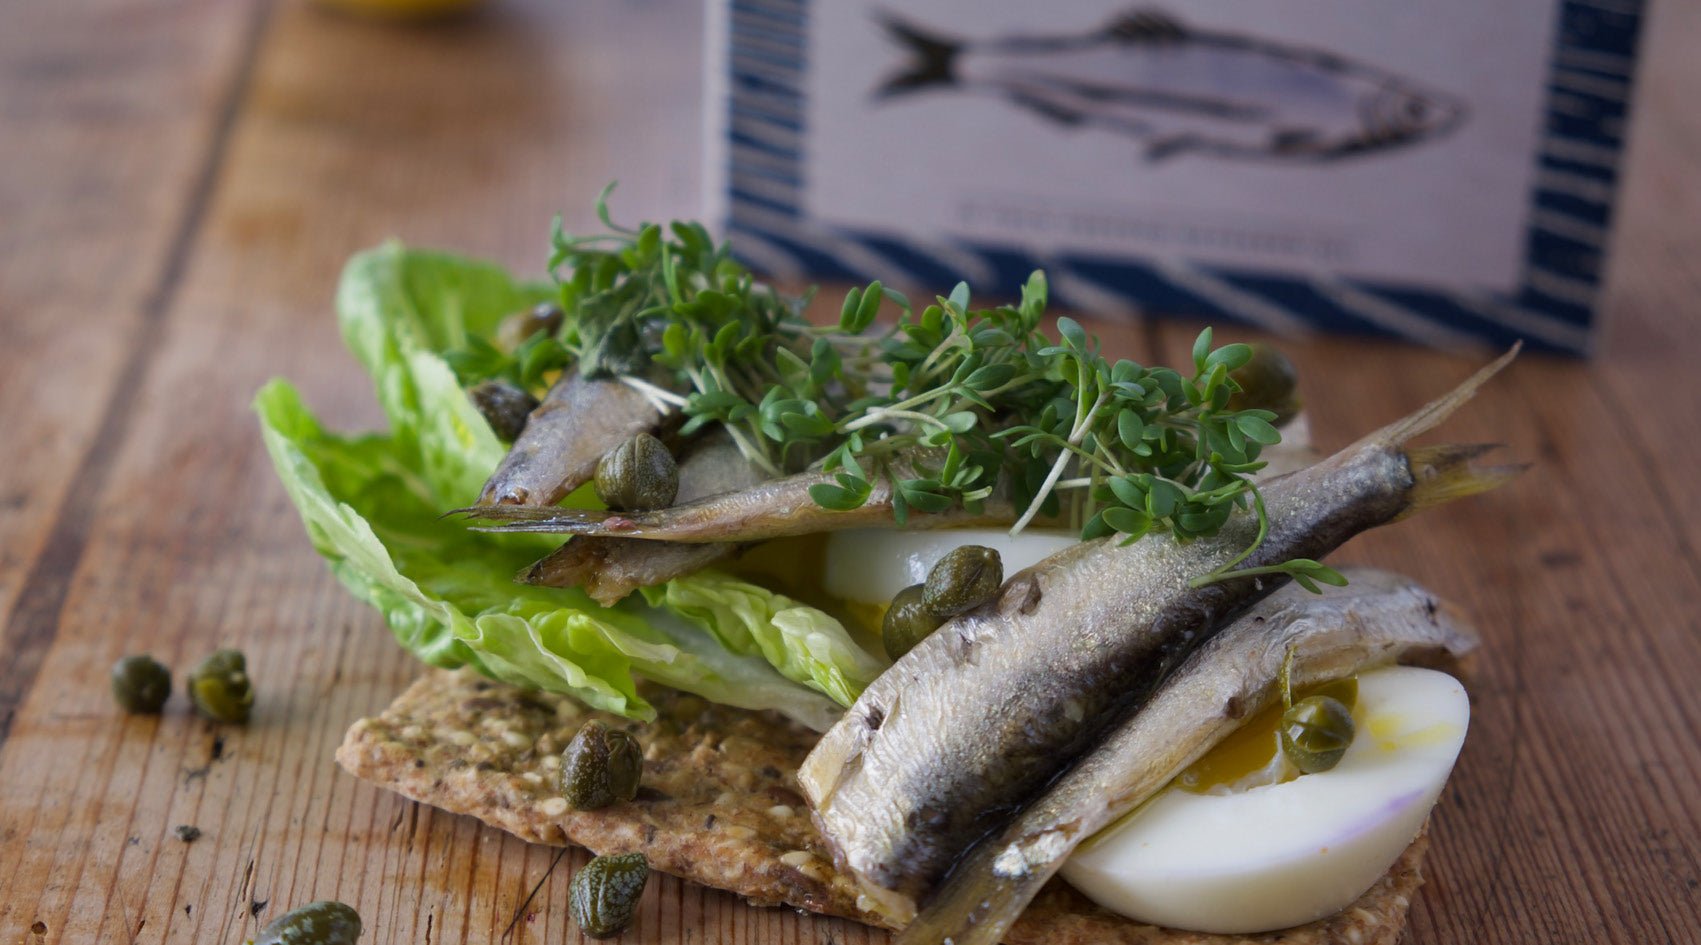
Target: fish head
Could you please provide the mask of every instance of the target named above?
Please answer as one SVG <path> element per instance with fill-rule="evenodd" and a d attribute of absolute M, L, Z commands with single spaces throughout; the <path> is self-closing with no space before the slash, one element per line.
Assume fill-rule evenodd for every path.
<path fill-rule="evenodd" d="M 1462 123 L 1469 110 L 1462 100 L 1403 81 L 1386 81 L 1363 93 L 1358 102 L 1358 131 L 1346 149 L 1350 151 L 1380 149 L 1445 135 Z"/>

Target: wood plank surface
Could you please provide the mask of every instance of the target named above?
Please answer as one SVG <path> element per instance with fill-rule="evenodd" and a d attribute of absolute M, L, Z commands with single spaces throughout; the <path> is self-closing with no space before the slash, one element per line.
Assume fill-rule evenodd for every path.
<path fill-rule="evenodd" d="M 290 376 L 330 425 L 354 429 L 379 423 L 366 380 L 338 342 L 329 299 L 348 254 L 392 236 L 540 269 L 550 215 L 587 223 L 587 200 L 607 179 L 622 178 L 615 210 L 630 219 L 692 212 L 698 204 L 697 4 L 501 0 L 467 22 L 400 29 L 324 14 L 300 2 L 140 4 L 118 0 L 0 9 L 0 120 L 29 129 L 0 186 L 0 636 L 0 942 L 237 942 L 286 907 L 326 896 L 356 904 L 375 942 L 576 942 L 565 912 L 566 880 L 582 861 L 396 798 L 346 777 L 330 759 L 348 723 L 385 705 L 418 671 L 372 612 L 345 595 L 310 549 L 262 451 L 247 399 L 269 375 Z M 1700 499 L 1688 484 L 1701 461 L 1700 298 L 1701 122 L 1692 106 L 1701 78 L 1687 41 L 1701 36 L 1701 9 L 1656 7 L 1600 360 L 1589 364 L 1527 356 L 1443 432 L 1447 439 L 1496 440 L 1537 466 L 1511 489 L 1365 537 L 1342 556 L 1407 571 L 1467 608 L 1484 630 L 1471 738 L 1435 820 L 1428 883 L 1413 910 L 1411 942 L 1683 942 L 1701 927 L 1701 732 Z M 1305 376 L 1318 438 L 1335 447 L 1445 388 L 1472 360 L 1354 339 L 1285 340 Z M 248 652 L 261 696 L 251 725 L 220 728 L 189 718 L 180 695 L 161 719 L 120 717 L 111 707 L 104 672 L 119 654 L 147 650 L 176 668 L 227 642 Z M 848 923 L 748 908 L 726 895 L 669 880 L 651 884 L 633 941 L 879 943 L 886 936 Z M 1180 357 L 1196 326 L 1152 323 L 1105 328 L 1112 352 Z M 197 824 L 203 838 L 185 845 L 171 831 Z"/>
<path fill-rule="evenodd" d="M 1600 389 L 1625 427 L 1685 536 L 1687 558 L 1701 575 L 1701 492 L 1691 487 L 1701 452 L 1701 396 L 1672 396 L 1659 412 L 1643 407 L 1659 383 L 1694 375 L 1697 337 L 1695 286 L 1701 283 L 1701 226 L 1685 226 L 1679 221 L 1701 219 L 1701 189 L 1694 184 L 1697 160 L 1701 160 L 1701 122 L 1695 121 L 1695 92 L 1701 88 L 1701 61 L 1687 54 L 1686 41 L 1701 34 L 1701 4 L 1667 3 L 1653 5 L 1642 39 L 1648 57 L 1639 78 L 1638 107 L 1625 170 L 1634 184 L 1623 191 L 1619 214 L 1626 223 L 1617 234 L 1618 253 L 1609 280 L 1607 297 L 1610 315 L 1597 374 Z"/>
<path fill-rule="evenodd" d="M 125 391 L 138 383 L 158 342 L 158 326 L 191 249 L 210 179 L 222 161 L 222 146 L 257 30 L 253 9 L 217 3 L 182 3 L 169 8 L 130 0 L 76 4 L 12 4 L 0 11 L 0 127 L 5 143 L 0 206 L 0 436 L 9 453 L 0 465 L 0 614 L 11 613 L 8 658 L 0 667 L 0 739 L 38 667 L 65 593 L 64 571 L 78 559 L 90 525 L 82 502 L 106 483 L 112 452 L 132 407 Z"/>

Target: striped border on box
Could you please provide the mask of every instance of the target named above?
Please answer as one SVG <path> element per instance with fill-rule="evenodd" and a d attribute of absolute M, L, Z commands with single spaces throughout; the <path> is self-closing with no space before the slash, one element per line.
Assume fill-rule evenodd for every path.
<path fill-rule="evenodd" d="M 1545 122 L 1528 213 L 1521 286 L 1512 294 L 1437 291 L 1434 287 L 1070 253 L 1039 256 L 1021 248 L 968 241 L 937 243 L 886 234 L 820 226 L 802 213 L 807 0 L 729 0 L 714 12 L 709 53 L 715 87 L 725 88 L 725 113 L 712 116 L 709 187 L 721 186 L 719 217 L 738 255 L 756 269 L 778 276 L 861 281 L 876 279 L 942 290 L 963 279 L 982 292 L 1012 295 L 1033 269 L 1044 268 L 1059 306 L 1106 315 L 1150 311 L 1236 321 L 1283 334 L 1314 328 L 1400 338 L 1437 347 L 1503 346 L 1521 338 L 1534 348 L 1584 355 L 1592 348 L 1591 324 L 1599 297 L 1630 107 L 1643 0 L 1562 0 L 1546 90 Z"/>

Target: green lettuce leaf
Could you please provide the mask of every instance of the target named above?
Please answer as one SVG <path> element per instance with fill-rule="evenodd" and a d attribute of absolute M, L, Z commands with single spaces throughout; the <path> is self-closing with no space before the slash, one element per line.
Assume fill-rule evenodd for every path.
<path fill-rule="evenodd" d="M 608 609 L 579 591 L 516 584 L 512 575 L 560 542 L 551 536 L 477 534 L 440 513 L 472 501 L 505 449 L 467 398 L 442 354 L 463 344 L 468 333 L 490 335 L 504 315 L 550 297 L 549 287 L 518 283 L 496 266 L 392 244 L 357 256 L 346 269 L 337 295 L 343 338 L 370 374 L 391 430 L 386 434 L 345 437 L 325 431 L 289 384 L 273 380 L 254 400 L 268 450 L 316 548 L 345 587 L 381 611 L 399 642 L 425 662 L 446 668 L 467 665 L 503 681 L 574 695 L 593 707 L 644 720 L 654 711 L 636 692 L 635 678 L 645 677 L 722 703 L 754 709 L 776 709 L 814 728 L 825 728 L 879 671 L 881 663 L 853 643 L 841 624 L 819 611 L 721 574 L 696 575 Z"/>
<path fill-rule="evenodd" d="M 641 591 L 650 605 L 670 610 L 713 635 L 726 649 L 734 653 L 761 657 L 787 678 L 805 684 L 847 706 L 886 666 L 853 642 L 842 624 L 828 614 L 746 581 L 714 571 L 704 571 Z"/>
<path fill-rule="evenodd" d="M 388 436 L 344 438 L 325 432 L 286 381 L 272 381 L 255 397 L 266 446 L 315 546 L 347 589 L 382 612 L 399 642 L 425 662 L 448 668 L 469 664 L 490 677 L 521 685 L 571 694 L 596 708 L 638 719 L 654 718 L 653 708 L 636 692 L 634 675 L 642 675 L 722 703 L 757 709 L 775 709 L 819 730 L 838 714 L 835 703 L 783 677 L 764 661 L 728 652 L 713 636 L 671 614 L 655 611 L 635 601 L 616 608 L 602 608 L 578 590 L 542 588 L 513 583 L 512 574 L 535 557 L 535 551 L 510 547 L 440 518 L 424 480 L 397 461 L 398 443 Z"/>
<path fill-rule="evenodd" d="M 503 316 L 554 297 L 548 286 L 520 284 L 497 266 L 447 255 L 408 249 L 394 243 L 357 255 L 347 265 L 339 286 L 336 306 L 344 340 L 373 379 L 379 404 L 390 423 L 396 450 L 414 463 L 445 509 L 471 504 L 506 450 L 467 397 L 441 353 L 462 346 L 468 334 L 491 337 Z"/>

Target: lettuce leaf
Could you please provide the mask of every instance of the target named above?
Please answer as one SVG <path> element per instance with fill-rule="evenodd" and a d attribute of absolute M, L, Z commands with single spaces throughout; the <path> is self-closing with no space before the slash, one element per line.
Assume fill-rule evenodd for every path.
<path fill-rule="evenodd" d="M 441 254 L 407 249 L 393 243 L 352 258 L 339 284 L 336 307 L 344 341 L 373 379 L 379 404 L 389 421 L 397 452 L 415 463 L 422 478 L 434 490 L 443 510 L 471 504 L 506 450 L 468 398 L 441 354 L 463 345 L 468 334 L 492 336 L 503 316 L 554 297 L 548 286 L 519 284 L 497 266 Z"/>
<path fill-rule="evenodd" d="M 352 259 L 338 291 L 338 312 L 344 339 L 370 374 L 391 429 L 384 435 L 342 436 L 325 431 L 287 381 L 273 380 L 254 399 L 267 449 L 314 545 L 346 588 L 381 611 L 400 644 L 432 666 L 469 666 L 505 682 L 572 694 L 592 707 L 640 719 L 652 718 L 654 709 L 637 693 L 635 678 L 644 677 L 729 705 L 780 711 L 816 729 L 824 729 L 879 671 L 883 664 L 854 644 L 842 626 L 825 614 L 753 585 L 714 573 L 690 576 L 609 609 L 579 591 L 518 585 L 511 576 L 559 542 L 549 536 L 483 534 L 441 517 L 441 511 L 470 502 L 505 450 L 467 398 L 441 354 L 463 343 L 467 333 L 491 335 L 502 316 L 550 296 L 547 287 L 517 283 L 496 266 L 391 244 Z"/>
<path fill-rule="evenodd" d="M 668 609 L 713 635 L 726 649 L 734 653 L 761 657 L 787 678 L 806 684 L 847 706 L 886 666 L 854 643 L 841 623 L 828 614 L 743 580 L 713 571 L 703 571 L 654 587 L 641 589 L 644 597 L 652 606 Z"/>
<path fill-rule="evenodd" d="M 515 584 L 511 575 L 535 557 L 534 551 L 510 547 L 440 518 L 424 480 L 396 460 L 396 439 L 376 436 L 344 438 L 325 432 L 286 381 L 271 381 L 255 397 L 266 446 L 315 546 L 344 586 L 383 613 L 399 643 L 427 663 L 444 667 L 469 665 L 494 678 L 529 687 L 569 693 L 596 708 L 638 719 L 654 718 L 654 710 L 635 690 L 636 673 L 719 702 L 755 709 L 776 709 L 816 729 L 825 728 L 838 713 L 834 703 L 782 676 L 762 660 L 730 653 L 710 634 L 674 616 L 634 602 L 617 608 L 601 608 L 580 591 Z"/>

